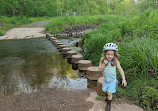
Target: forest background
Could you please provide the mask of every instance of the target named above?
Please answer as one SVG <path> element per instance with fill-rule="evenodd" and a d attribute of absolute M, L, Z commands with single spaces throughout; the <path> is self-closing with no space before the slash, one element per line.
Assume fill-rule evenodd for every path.
<path fill-rule="evenodd" d="M 97 27 L 94 30 L 90 31 L 83 35 L 81 39 L 80 43 L 84 49 L 83 55 L 85 59 L 91 60 L 94 63 L 92 64 L 97 66 L 102 55 L 102 49 L 103 45 L 107 42 L 115 42 L 119 46 L 120 62 L 123 69 L 124 69 L 127 81 L 128 84 L 126 88 L 119 87 L 115 96 L 117 98 L 125 98 L 133 101 L 145 109 L 154 111 L 158 110 L 158 45 L 158 0 L 0 0 L 0 35 L 4 35 L 5 32 L 10 28 L 36 21 L 52 19 L 52 22 L 51 22 L 45 26 L 47 32 L 53 32 L 57 33 L 61 31 L 65 31 L 66 27 L 82 26 L 86 26 L 88 25 Z M 122 77 L 118 76 L 119 86 L 121 86 L 121 78 Z M 77 14 L 74 16 L 74 12 Z"/>

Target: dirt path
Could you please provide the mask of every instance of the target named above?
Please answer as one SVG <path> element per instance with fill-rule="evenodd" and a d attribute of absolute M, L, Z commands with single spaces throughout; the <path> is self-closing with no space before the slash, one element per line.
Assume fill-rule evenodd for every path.
<path fill-rule="evenodd" d="M 120 101 L 113 101 L 112 103 L 112 107 L 111 111 L 145 111 L 143 109 L 133 104 L 123 101 L 119 102 Z M 88 111 L 106 111 L 104 110 L 106 106 L 106 103 L 102 100 L 96 100 L 97 94 L 97 92 L 93 91 L 95 92 L 90 92 L 90 97 L 89 97 L 85 100 L 89 102 L 91 101 L 93 103 L 93 107 Z"/>
<path fill-rule="evenodd" d="M 7 96 L 0 96 L 0 111 L 104 111 L 106 104 L 103 100 L 96 100 L 97 93 L 93 90 L 91 89 L 79 91 L 69 91 L 61 89 L 57 89 L 56 88 L 52 89 L 45 89 L 35 92 L 26 94 Z M 135 105 L 130 104 L 126 102 L 123 102 L 119 103 L 118 101 L 114 101 L 112 104 L 112 110 L 110 111 L 142 111 L 144 110 Z"/>
<path fill-rule="evenodd" d="M 9 39 L 25 39 L 32 38 L 43 37 L 45 36 L 44 29 L 45 31 L 44 25 L 48 23 L 49 22 L 51 21 L 39 21 L 41 22 L 37 22 L 26 25 L 24 25 L 18 28 L 15 28 L 9 30 L 9 32 L 8 30 L 4 36 L 0 36 L 0 40 Z"/>
<path fill-rule="evenodd" d="M 0 96 L 0 111 L 104 111 L 105 106 L 105 102 L 100 100 L 96 100 L 97 93 L 93 90 L 88 89 L 83 91 L 67 91 L 59 89 L 54 89 L 48 90 L 44 90 L 29 94 L 24 94 L 16 96 Z M 0 40 L 7 39 L 25 39 L 30 38 L 41 37 L 45 36 L 44 29 L 45 29 L 43 26 L 50 21 L 40 21 L 42 22 L 38 22 L 26 25 L 19 28 L 14 28 L 8 31 L 7 31 L 6 35 L 2 36 L 0 36 Z M 112 104 L 112 111 L 144 111 L 144 110 L 137 106 L 124 102 L 120 103 L 115 101 Z"/>

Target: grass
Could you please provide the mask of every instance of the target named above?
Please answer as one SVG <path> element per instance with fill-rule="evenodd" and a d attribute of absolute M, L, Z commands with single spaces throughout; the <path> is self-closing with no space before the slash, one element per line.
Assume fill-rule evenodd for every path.
<path fill-rule="evenodd" d="M 138 76 L 135 74 L 139 73 L 140 73 L 145 77 L 154 77 L 158 78 L 158 74 L 157 76 L 158 70 L 157 72 L 158 66 L 158 41 L 149 38 L 141 37 L 143 38 L 138 38 L 129 43 L 121 43 L 120 46 L 120 51 L 119 51 L 122 56 L 122 60 L 120 61 L 124 61 L 122 64 L 124 69 L 128 69 L 127 71 L 132 73 L 133 75 L 131 76 Z"/>
<path fill-rule="evenodd" d="M 103 96 L 97 95 L 95 99 L 98 100 L 104 100 L 106 98 Z"/>
<path fill-rule="evenodd" d="M 89 25 L 93 26 L 97 26 L 101 24 L 105 23 L 109 20 L 113 18 L 117 17 L 119 16 L 111 15 L 98 15 L 94 16 L 77 16 L 75 17 L 71 16 L 67 17 L 63 17 L 53 18 L 51 23 L 48 24 L 44 27 L 46 27 L 46 31 L 50 33 L 52 32 L 59 33 L 61 31 L 65 31 L 65 28 L 76 26 L 85 26 Z M 122 17 L 121 15 L 120 17 Z"/>
<path fill-rule="evenodd" d="M 1 29 L 0 30 L 0 36 L 4 35 L 5 34 L 5 30 Z"/>

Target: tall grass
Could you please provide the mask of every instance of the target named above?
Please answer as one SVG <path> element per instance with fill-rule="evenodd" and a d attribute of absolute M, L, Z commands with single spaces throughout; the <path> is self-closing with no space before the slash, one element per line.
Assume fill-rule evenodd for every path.
<path fill-rule="evenodd" d="M 6 31 L 0 28 L 0 36 L 4 35 L 5 32 Z"/>
<path fill-rule="evenodd" d="M 48 32 L 52 32 L 59 33 L 61 31 L 65 31 L 65 28 L 76 26 L 87 26 L 85 25 L 97 26 L 101 24 L 106 23 L 109 19 L 114 18 L 118 17 L 117 16 L 111 15 L 97 15 L 95 16 L 80 16 L 72 17 L 74 16 L 65 17 L 61 17 L 53 18 L 51 23 L 48 24 L 44 27 L 46 27 L 46 31 Z"/>
<path fill-rule="evenodd" d="M 124 43 L 120 44 L 120 49 L 119 53 L 120 53 L 122 58 L 121 58 L 123 62 L 122 63 L 123 67 L 126 71 L 126 68 L 130 73 L 126 74 L 129 76 L 133 77 L 133 73 L 135 77 L 136 76 L 139 76 L 136 74 L 140 73 L 139 74 L 141 73 L 144 77 L 153 76 L 158 78 L 158 45 L 158 40 L 154 40 L 149 38 L 141 37 L 143 38 L 138 38 L 129 43 Z M 131 73 L 132 75 L 132 76 L 130 75 Z"/>
<path fill-rule="evenodd" d="M 148 10 L 138 16 L 131 16 L 124 21 L 121 27 L 122 29 L 123 35 L 126 35 L 124 36 L 129 35 L 135 37 L 140 37 L 144 36 L 155 39 L 158 39 L 158 10 Z"/>
<path fill-rule="evenodd" d="M 121 18 L 113 17 L 109 18 L 111 19 L 107 19 L 106 23 L 105 23 L 101 25 L 94 31 L 90 33 L 85 34 L 81 39 L 80 44 L 82 44 L 85 50 L 83 53 L 84 58 L 89 59 L 91 60 L 94 65 L 98 65 L 99 60 L 102 55 L 103 45 L 104 47 L 105 43 L 110 42 L 114 42 L 121 41 L 123 39 L 122 36 L 122 31 L 120 27 L 119 29 L 120 23 L 124 18 L 120 17 Z"/>

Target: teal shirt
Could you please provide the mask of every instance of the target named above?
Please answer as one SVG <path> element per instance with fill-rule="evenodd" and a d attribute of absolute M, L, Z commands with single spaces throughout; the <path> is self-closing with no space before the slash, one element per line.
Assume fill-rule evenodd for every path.
<path fill-rule="evenodd" d="M 114 65 L 115 66 L 111 66 L 111 61 L 108 62 L 108 63 L 104 68 L 102 72 L 103 74 L 103 79 L 106 81 L 116 81 L 116 66 Z"/>

